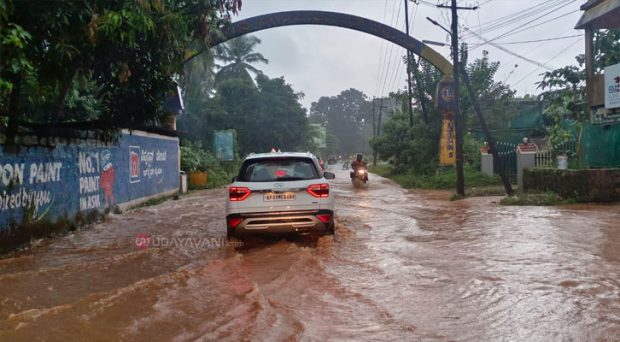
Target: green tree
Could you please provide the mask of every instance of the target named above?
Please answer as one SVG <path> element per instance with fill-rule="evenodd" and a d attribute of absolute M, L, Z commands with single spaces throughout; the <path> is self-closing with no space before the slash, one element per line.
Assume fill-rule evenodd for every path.
<path fill-rule="evenodd" d="M 258 113 L 257 117 L 259 121 L 255 127 L 251 132 L 253 144 L 261 151 L 269 149 L 274 146 L 283 150 L 287 150 L 291 151 L 298 150 L 307 141 L 306 136 L 309 134 L 310 128 L 306 112 L 299 102 L 303 96 L 303 93 L 296 93 L 290 84 L 286 83 L 283 77 L 271 79 L 264 75 L 258 75 L 257 79 L 257 86 L 260 93 L 258 107 Z"/>
<path fill-rule="evenodd" d="M 415 81 L 413 91 L 415 105 L 413 125 L 410 125 L 408 114 L 408 96 L 403 92 L 391 94 L 395 97 L 400 99 L 402 104 L 401 109 L 382 126 L 382 136 L 372 139 L 371 146 L 381 159 L 390 161 L 393 171 L 400 173 L 413 172 L 419 174 L 433 174 L 438 168 L 439 141 L 442 123 L 442 119 L 431 105 L 433 101 L 437 85 L 443 76 L 438 70 L 425 60 L 421 60 L 418 64 L 411 66 L 419 69 L 414 75 Z M 472 82 L 472 87 L 481 101 L 482 111 L 489 120 L 491 128 L 506 128 L 506 123 L 515 113 L 510 104 L 515 93 L 500 82 L 494 82 L 494 76 L 499 66 L 499 62 L 491 62 L 486 51 L 482 57 L 468 64 L 466 68 Z M 462 97 L 461 108 L 466 123 L 465 132 L 470 128 L 478 128 L 478 123 L 464 84 L 461 90 Z M 469 162 L 476 166 L 478 162 L 478 149 L 481 143 L 470 134 L 466 134 L 464 138 L 465 142 L 465 153 Z M 428 118 L 428 124 L 422 120 L 421 101 L 425 101 Z"/>
<path fill-rule="evenodd" d="M 176 87 L 173 76 L 181 73 L 183 62 L 193 49 L 192 42 L 204 41 L 209 33 L 230 20 L 230 13 L 239 10 L 240 0 L 207 0 L 109 1 L 105 0 L 81 1 L 7 1 L 0 2 L 0 30 L 2 34 L 0 68 L 0 114 L 8 118 L 8 136 L 14 135 L 20 122 L 50 122 L 90 120 L 95 115 L 99 127 L 113 129 L 118 127 L 157 124 L 164 114 L 163 97 Z M 76 112 L 67 117 L 67 105 L 69 111 L 82 107 L 94 109 L 82 117 L 76 117 Z"/>
<path fill-rule="evenodd" d="M 562 120 L 567 119 L 582 121 L 587 119 L 588 108 L 585 83 L 586 81 L 585 56 L 582 54 L 575 57 L 577 65 L 569 65 L 541 74 L 542 80 L 537 83 L 539 89 L 543 91 L 538 98 L 545 103 L 544 113 L 549 123 L 548 134 L 553 145 L 563 142 L 571 137 L 570 133 L 562 127 Z M 620 30 L 596 30 L 594 34 L 593 68 L 596 72 L 600 72 L 607 66 L 620 63 Z"/>
<path fill-rule="evenodd" d="M 323 124 L 327 126 L 327 134 L 337 138 L 340 143 L 339 146 L 341 153 L 369 152 L 369 138 L 363 134 L 367 126 L 372 125 L 372 102 L 367 100 L 367 96 L 360 91 L 352 88 L 339 93 L 341 94 L 331 97 L 321 97 L 318 101 L 311 103 L 310 118 L 310 122 Z"/>
<path fill-rule="evenodd" d="M 243 80 L 234 78 L 221 80 L 217 85 L 214 97 L 191 101 L 187 106 L 186 113 L 179 119 L 179 129 L 183 132 L 186 139 L 200 141 L 207 147 L 212 147 L 213 132 L 217 130 L 230 129 L 236 129 L 241 153 L 269 151 L 273 146 L 285 150 L 312 149 L 312 135 L 305 109 L 301 105 L 299 101 L 303 95 L 294 91 L 291 85 L 287 84 L 283 78 L 269 78 L 261 73 L 256 80 L 256 86 Z"/>
<path fill-rule="evenodd" d="M 594 36 L 594 65 L 595 71 L 601 72 L 604 67 L 620 63 L 620 29 L 614 29 L 612 30 L 596 30 Z"/>
<path fill-rule="evenodd" d="M 504 130 L 508 128 L 508 122 L 518 114 L 514 102 L 514 98 L 516 91 L 512 90 L 505 83 L 495 81 L 495 77 L 500 65 L 500 61 L 491 61 L 487 51 L 483 51 L 483 56 L 468 64 L 464 59 L 465 69 L 471 82 L 472 90 L 477 98 L 485 117 L 489 129 L 494 130 Z M 481 128 L 474 110 L 467 87 L 463 84 L 461 88 L 461 108 L 465 123 L 465 132 L 469 129 L 480 130 Z"/>
<path fill-rule="evenodd" d="M 405 110 L 399 110 L 382 126 L 382 135 L 372 139 L 371 144 L 374 151 L 376 151 L 381 159 L 390 161 L 391 166 L 394 171 L 403 173 L 411 171 L 425 173 L 429 173 L 436 168 L 438 160 L 438 149 L 441 120 L 434 119 L 430 121 L 429 125 L 424 124 L 422 120 L 414 120 L 413 126 L 410 126 L 408 108 Z M 402 93 L 403 105 L 408 97 Z M 421 112 L 416 111 L 415 115 L 419 117 Z"/>
<path fill-rule="evenodd" d="M 214 99 L 215 105 L 221 109 L 221 115 L 218 119 L 220 125 L 214 125 L 213 129 L 235 129 L 238 133 L 238 140 L 242 153 L 257 152 L 259 150 L 253 150 L 254 137 L 253 130 L 262 123 L 259 118 L 257 105 L 260 101 L 260 95 L 259 91 L 253 84 L 240 79 L 225 79 L 219 83 L 216 89 L 217 95 Z"/>
<path fill-rule="evenodd" d="M 254 51 L 257 45 L 260 44 L 260 39 L 254 36 L 242 36 L 231 40 L 223 44 L 216 49 L 217 53 L 216 58 L 228 64 L 222 66 L 218 66 L 219 70 L 216 75 L 216 82 L 220 82 L 224 79 L 229 79 L 233 78 L 243 80 L 247 82 L 252 82 L 252 74 L 257 75 L 263 73 L 251 64 L 258 63 L 268 63 L 268 60 L 261 54 Z"/>
<path fill-rule="evenodd" d="M 209 50 L 203 53 L 202 53 L 185 63 L 181 77 L 179 79 L 179 84 L 183 91 L 183 97 L 186 103 L 198 101 L 207 98 L 212 97 L 215 86 L 215 74 L 214 69 L 215 65 L 213 53 Z M 201 44 L 196 42 L 191 45 L 199 46 Z"/>

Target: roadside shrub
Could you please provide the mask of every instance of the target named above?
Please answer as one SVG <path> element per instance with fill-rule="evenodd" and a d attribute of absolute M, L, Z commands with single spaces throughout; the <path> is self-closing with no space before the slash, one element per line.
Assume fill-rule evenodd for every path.
<path fill-rule="evenodd" d="M 208 183 L 207 188 L 215 188 L 227 184 L 236 173 L 239 165 L 239 160 L 229 161 L 219 161 L 212 152 L 205 150 L 199 142 L 189 142 L 180 147 L 181 153 L 181 169 L 186 172 L 208 172 Z"/>

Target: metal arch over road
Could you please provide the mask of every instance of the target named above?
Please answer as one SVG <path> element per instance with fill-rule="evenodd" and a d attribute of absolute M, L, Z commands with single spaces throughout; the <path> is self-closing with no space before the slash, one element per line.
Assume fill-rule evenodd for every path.
<path fill-rule="evenodd" d="M 324 11 L 287 11 L 267 14 L 253 17 L 229 24 L 219 32 L 212 32 L 209 38 L 209 46 L 213 47 L 230 39 L 254 32 L 276 27 L 299 25 L 317 25 L 341 27 L 367 33 L 386 40 L 398 45 L 425 59 L 439 69 L 444 75 L 449 76 L 453 73 L 452 64 L 440 54 L 420 41 L 390 26 L 365 18 L 348 14 Z"/>

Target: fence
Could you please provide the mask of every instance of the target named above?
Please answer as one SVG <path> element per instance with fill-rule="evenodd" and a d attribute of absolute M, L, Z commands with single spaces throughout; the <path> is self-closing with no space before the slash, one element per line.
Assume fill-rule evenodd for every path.
<path fill-rule="evenodd" d="M 517 181 L 517 168 L 516 151 L 517 145 L 509 142 L 501 141 L 496 141 L 496 147 L 498 154 L 499 159 L 499 163 L 494 163 L 494 172 L 498 174 L 499 166 L 503 167 L 511 183 L 515 184 Z"/>
<path fill-rule="evenodd" d="M 571 159 L 576 157 L 576 145 L 577 145 L 575 140 L 569 140 L 553 146 L 551 149 L 546 149 L 542 151 L 537 152 L 535 156 L 535 167 L 540 168 L 556 168 L 556 159 L 558 155 L 564 155 Z"/>

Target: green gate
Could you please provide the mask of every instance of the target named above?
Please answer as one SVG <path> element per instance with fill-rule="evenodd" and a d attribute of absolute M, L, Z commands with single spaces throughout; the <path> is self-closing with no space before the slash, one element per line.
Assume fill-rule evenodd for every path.
<path fill-rule="evenodd" d="M 516 151 L 517 145 L 513 143 L 504 141 L 497 141 L 496 143 L 497 153 L 498 151 L 499 162 L 494 162 L 494 173 L 498 173 L 500 164 L 502 166 L 506 173 L 509 179 L 512 184 L 517 184 L 517 160 Z"/>

